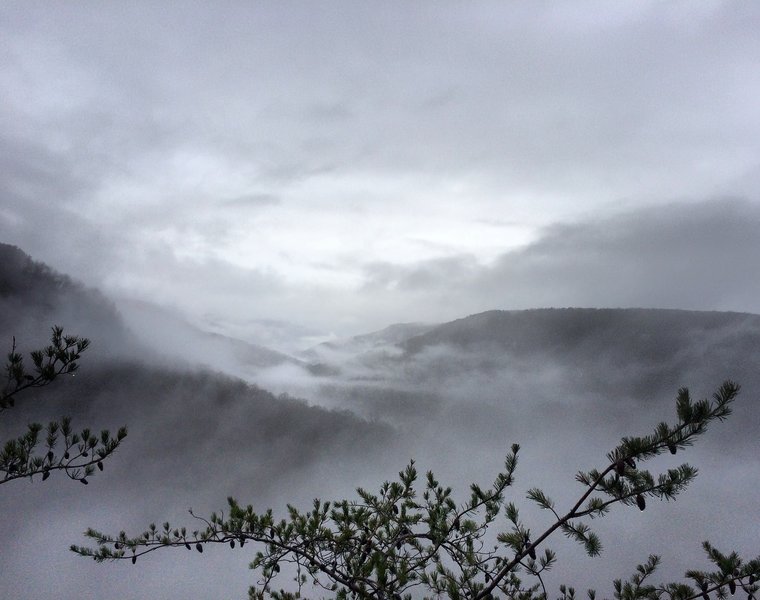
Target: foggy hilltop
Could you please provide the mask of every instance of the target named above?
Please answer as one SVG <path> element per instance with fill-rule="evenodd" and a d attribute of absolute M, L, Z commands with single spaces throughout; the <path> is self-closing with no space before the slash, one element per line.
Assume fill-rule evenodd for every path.
<path fill-rule="evenodd" d="M 304 505 L 314 497 L 349 497 L 356 486 L 375 488 L 413 459 L 465 494 L 470 481 L 490 482 L 511 442 L 523 445 L 515 500 L 536 484 L 559 500 L 574 498 L 573 475 L 580 468 L 596 467 L 621 436 L 647 433 L 658 421 L 672 419 L 676 389 L 687 385 L 699 397 L 711 394 L 724 379 L 737 380 L 744 388 L 733 416 L 702 439 L 686 459 L 703 470 L 696 484 L 675 504 L 656 505 L 645 516 L 618 510 L 597 526 L 607 549 L 600 559 L 586 559 L 560 539 L 556 581 L 605 588 L 613 577 L 628 576 L 636 561 L 673 547 L 660 532 L 680 538 L 679 555 L 667 557 L 663 577 L 696 565 L 702 539 L 750 554 L 757 549 L 757 531 L 733 529 L 737 514 L 758 515 L 754 498 L 760 486 L 758 429 L 760 425 L 760 316 L 754 314 L 650 309 L 600 309 L 578 308 L 488 311 L 445 323 L 400 323 L 375 332 L 318 345 L 293 355 L 256 342 L 202 330 L 170 308 L 107 296 L 32 259 L 16 246 L 0 244 L 0 340 L 9 351 L 13 335 L 24 353 L 46 344 L 52 324 L 92 340 L 76 376 L 25 394 L 0 422 L 3 440 L 21 432 L 27 422 L 72 415 L 75 427 L 111 428 L 127 425 L 131 432 L 120 449 L 86 488 L 54 477 L 44 484 L 21 481 L 2 490 L 0 505 L 5 518 L 0 530 L 0 598 L 75 597 L 84 580 L 91 596 L 131 598 L 243 597 L 253 576 L 245 567 L 251 556 L 214 549 L 202 556 L 166 551 L 141 562 L 138 572 L 121 564 L 95 565 L 68 552 L 69 543 L 81 543 L 85 527 L 136 532 L 152 521 L 189 522 L 188 506 L 203 514 L 224 506 L 227 495 L 281 512 L 287 502 Z M 29 564 L 47 564 L 50 575 L 29 580 L 25 573 Z M 578 572 L 602 574 L 596 581 L 578 580 Z"/>

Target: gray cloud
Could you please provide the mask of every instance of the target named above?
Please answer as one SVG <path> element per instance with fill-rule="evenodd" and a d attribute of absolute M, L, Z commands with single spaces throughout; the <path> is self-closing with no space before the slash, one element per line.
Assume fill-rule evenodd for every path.
<path fill-rule="evenodd" d="M 257 209 L 262 207 L 279 205 L 282 200 L 273 194 L 259 193 L 257 194 L 252 194 L 225 200 L 221 204 L 226 208 L 250 208 Z"/>
<path fill-rule="evenodd" d="M 542 239 L 522 251 L 504 256 L 487 276 L 492 287 L 508 295 L 507 285 L 537 289 L 538 294 L 527 294 L 534 304 L 572 305 L 593 303 L 604 306 L 647 306 L 743 310 L 755 312 L 760 308 L 756 303 L 758 266 L 753 257 L 760 249 L 760 209 L 753 203 L 727 200 L 718 200 L 696 205 L 677 204 L 637 211 L 583 223 L 549 229 Z"/>
<path fill-rule="evenodd" d="M 489 265 L 480 265 L 470 257 L 454 257 L 411 265 L 373 264 L 366 267 L 367 285 L 380 296 L 409 294 L 430 313 L 451 317 L 490 308 L 528 308 L 538 306 L 585 306 L 662 307 L 759 312 L 760 269 L 754 257 L 760 254 L 760 210 L 753 202 L 734 200 L 716 200 L 699 204 L 674 204 L 640 209 L 580 222 L 547 227 L 537 240 L 522 249 L 505 254 Z M 423 310 L 408 316 L 418 317 Z"/>
<path fill-rule="evenodd" d="M 480 270 L 476 259 L 472 256 L 464 255 L 431 260 L 410 266 L 402 266 L 385 263 L 377 263 L 368 265 L 365 269 L 366 281 L 365 285 L 368 290 L 379 288 L 398 290 L 404 292 L 420 290 L 424 292 L 436 293 L 445 289 L 460 288 L 466 284 L 468 278 L 472 273 Z"/>
<path fill-rule="evenodd" d="M 229 15 L 194 2 L 179 11 L 139 3 L 128 7 L 3 7 L 6 67 L 0 76 L 3 171 L 0 234 L 55 266 L 121 293 L 126 288 L 199 314 L 227 312 L 253 297 L 256 318 L 289 320 L 299 313 L 302 325 L 345 334 L 419 316 L 421 300 L 436 320 L 496 306 L 542 304 L 681 304 L 675 281 L 698 278 L 699 263 L 728 279 L 733 270 L 709 258 L 688 261 L 683 274 L 645 257 L 647 250 L 671 251 L 663 234 L 649 246 L 608 247 L 581 226 L 625 212 L 644 206 L 663 213 L 663 228 L 677 223 L 668 205 L 677 200 L 690 207 L 712 197 L 745 197 L 754 205 L 760 152 L 756 104 L 760 83 L 755 66 L 760 50 L 754 31 L 760 17 L 755 6 L 717 3 L 709 7 L 644 3 L 629 8 L 582 5 L 569 9 L 547 3 L 519 6 L 372 7 L 343 3 L 320 7 L 228 6 Z M 735 294 L 690 288 L 686 306 L 749 307 L 756 290 L 746 281 L 743 293 L 734 277 Z M 177 266 L 198 282 L 189 304 L 187 287 L 173 297 L 165 275 Z M 550 257 L 562 241 L 611 254 L 609 259 L 566 252 L 572 266 Z M 235 300 L 219 308 L 216 282 Z M 425 300 L 425 289 L 445 290 L 445 301 Z M 232 271 L 240 283 L 234 292 L 224 284 Z M 383 293 L 383 286 L 395 286 L 393 299 Z M 240 322 L 251 314 L 234 308 Z M 601 289 L 598 299 L 583 291 Z M 495 223 L 514 224 L 500 232 Z"/>

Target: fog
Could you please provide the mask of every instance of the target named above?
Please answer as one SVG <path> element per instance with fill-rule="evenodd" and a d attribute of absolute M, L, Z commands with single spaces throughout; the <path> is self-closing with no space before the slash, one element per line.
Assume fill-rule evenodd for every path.
<path fill-rule="evenodd" d="M 4 438 L 28 421 L 70 414 L 79 426 L 131 428 L 128 439 L 87 487 L 52 476 L 46 483 L 21 481 L 6 485 L 0 499 L 5 517 L 0 534 L 3 542 L 1 596 L 10 598 L 101 594 L 126 598 L 208 596 L 243 597 L 255 577 L 246 567 L 252 557 L 247 549 L 211 548 L 202 555 L 169 550 L 129 563 L 98 565 L 69 553 L 68 545 L 82 542 L 85 527 L 138 533 L 151 521 L 193 526 L 188 507 L 203 515 L 225 507 L 227 495 L 282 514 L 286 502 L 306 507 L 312 498 L 349 498 L 357 486 L 375 489 L 414 458 L 421 470 L 432 469 L 465 500 L 469 482 L 490 483 L 513 441 L 523 446 L 513 495 L 530 527 L 537 531 L 548 517 L 522 500 L 528 487 L 540 486 L 563 507 L 581 491 L 573 477 L 577 470 L 603 466 L 604 455 L 624 435 L 648 433 L 660 420 L 673 420 L 677 387 L 687 384 L 698 398 L 711 394 L 725 377 L 740 381 L 744 388 L 730 421 L 713 427 L 690 451 L 655 462 L 660 469 L 688 460 L 703 473 L 677 503 L 653 503 L 645 512 L 617 507 L 608 518 L 593 523 L 606 549 L 601 558 L 589 559 L 564 538 L 550 542 L 560 553 L 559 567 L 548 579 L 551 591 L 563 582 L 609 594 L 611 578 L 627 576 L 650 552 L 664 554 L 663 576 L 679 577 L 685 569 L 706 564 L 699 551 L 702 539 L 751 555 L 757 549 L 753 496 L 760 483 L 757 459 L 760 317 L 748 314 L 650 310 L 578 310 L 493 311 L 439 325 L 406 324 L 365 336 L 318 345 L 300 357 L 283 357 L 278 365 L 246 360 L 245 343 L 205 333 L 157 308 L 139 307 L 154 314 L 149 341 L 165 335 L 165 346 L 142 347 L 141 336 L 104 296 L 19 258 L 18 252 L 6 247 L 4 282 L 15 281 L 12 291 L 4 293 L 3 329 L 6 339 L 23 316 L 42 324 L 71 316 L 71 301 L 93 319 L 75 323 L 95 344 L 84 355 L 80 374 L 30 395 L 1 421 Z M 58 281 L 55 303 L 33 303 L 52 281 Z"/>
<path fill-rule="evenodd" d="M 253 579 L 250 551 L 157 552 L 137 563 L 96 565 L 69 552 L 87 527 L 138 532 L 152 521 L 191 525 L 188 506 L 203 515 L 224 507 L 229 494 L 281 515 L 285 504 L 349 496 L 357 485 L 373 490 L 414 459 L 465 495 L 470 481 L 491 482 L 512 442 L 523 445 L 514 499 L 536 484 L 563 506 L 579 492 L 573 473 L 598 466 L 621 436 L 646 432 L 672 415 L 677 388 L 688 385 L 696 397 L 708 396 L 727 377 L 744 386 L 732 419 L 711 429 L 685 456 L 702 474 L 681 501 L 614 513 L 595 525 L 607 550 L 592 561 L 564 538 L 551 543 L 561 551 L 549 593 L 561 582 L 610 594 L 610 580 L 625 576 L 652 552 L 664 554 L 663 579 L 706 564 L 698 547 L 703 538 L 748 555 L 757 554 L 760 313 L 760 69 L 760 4 L 715 1 L 398 3 L 187 2 L 0 3 L 0 350 L 11 348 L 13 335 L 23 353 L 45 344 L 54 323 L 92 340 L 76 376 L 21 396 L 16 408 L 0 415 L 0 440 L 20 433 L 29 421 L 70 414 L 79 426 L 130 428 L 129 438 L 86 487 L 60 477 L 4 484 L 0 496 L 0 598 L 242 598 Z M 523 517 L 538 530 L 547 515 L 527 509 Z"/>

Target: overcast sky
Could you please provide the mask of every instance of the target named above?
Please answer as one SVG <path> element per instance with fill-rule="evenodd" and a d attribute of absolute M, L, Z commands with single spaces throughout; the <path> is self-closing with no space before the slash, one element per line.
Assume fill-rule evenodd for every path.
<path fill-rule="evenodd" d="M 654 306 L 759 311 L 760 186 L 760 4 L 747 2 L 641 2 L 191 3 L 3 3 L 0 18 L 0 237 L 55 267 L 108 291 L 177 306 L 208 325 L 255 337 L 263 319 L 300 325 L 297 336 L 358 333 L 399 321 L 451 319 L 485 309 L 539 306 Z"/>

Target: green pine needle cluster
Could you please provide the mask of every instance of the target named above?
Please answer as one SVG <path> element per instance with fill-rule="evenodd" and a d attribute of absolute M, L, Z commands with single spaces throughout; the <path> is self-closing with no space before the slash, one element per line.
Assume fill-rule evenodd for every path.
<path fill-rule="evenodd" d="M 136 537 L 122 532 L 114 536 L 91 529 L 84 534 L 96 543 L 94 547 L 72 546 L 74 552 L 97 561 L 132 560 L 162 548 L 180 547 L 201 552 L 207 544 L 227 544 L 232 548 L 256 544 L 256 553 L 250 567 L 258 573 L 257 585 L 250 589 L 250 598 L 294 599 L 303 597 L 307 590 L 337 598 L 408 599 L 419 597 L 484 600 L 502 596 L 511 600 L 548 600 L 543 574 L 556 564 L 556 554 L 546 543 L 557 530 L 579 543 L 591 557 L 601 553 L 603 544 L 588 522 L 608 514 L 614 503 L 645 510 L 647 498 L 675 499 L 698 474 L 688 463 L 655 475 L 640 465 L 663 452 L 674 454 L 690 445 L 713 421 L 726 419 L 740 386 L 727 380 L 711 399 L 692 403 L 687 390 L 680 390 L 676 401 L 677 423 L 658 425 L 651 435 L 625 439 L 608 454 L 605 467 L 576 474 L 583 489 L 576 503 L 562 511 L 540 488 L 529 489 L 526 499 L 553 514 L 553 523 L 536 535 L 520 519 L 518 506 L 507 498 L 507 489 L 513 484 L 520 447 L 514 444 L 493 484 L 486 488 L 471 484 L 469 500 L 459 504 L 452 497 L 452 488 L 441 485 L 431 471 L 420 481 L 413 461 L 401 472 L 397 481 L 384 483 L 376 494 L 358 488 L 356 500 L 318 501 L 305 513 L 289 505 L 286 518 L 276 519 L 272 511 L 258 512 L 229 497 L 227 510 L 206 518 L 191 514 L 201 526 L 193 531 L 165 523 L 161 529 L 153 525 Z M 660 560 L 654 555 L 626 582 L 614 581 L 616 599 L 697 600 L 715 591 L 719 599 L 739 587 L 752 596 L 756 590 L 755 579 L 760 577 L 760 558 L 744 563 L 735 554 L 723 555 L 706 543 L 707 556 L 720 568 L 714 573 L 691 571 L 686 574 L 699 588 L 682 583 L 655 585 L 648 583 Z M 290 574 L 295 581 L 288 591 L 273 586 L 281 571 Z M 575 600 L 575 588 L 560 586 L 561 600 Z M 595 591 L 588 590 L 589 600 L 595 600 Z"/>
<path fill-rule="evenodd" d="M 98 436 L 86 428 L 78 432 L 73 431 L 69 417 L 64 417 L 59 421 L 51 421 L 46 428 L 40 423 L 30 423 L 25 433 L 2 444 L 0 452 L 0 484 L 27 477 L 33 479 L 38 474 L 43 482 L 55 471 L 62 471 L 71 479 L 87 485 L 89 476 L 104 469 L 103 461 L 114 453 L 127 434 L 127 428 L 121 427 L 114 437 L 105 429 Z M 30 352 L 33 369 L 28 372 L 22 355 L 16 351 L 15 337 L 5 366 L 6 374 L 6 384 L 0 398 L 0 413 L 15 407 L 17 395 L 25 390 L 47 386 L 63 375 L 75 375 L 81 355 L 89 346 L 89 340 L 75 336 L 64 335 L 62 327 L 52 327 L 51 344 L 44 348 Z M 58 445 L 63 446 L 56 452 Z"/>

